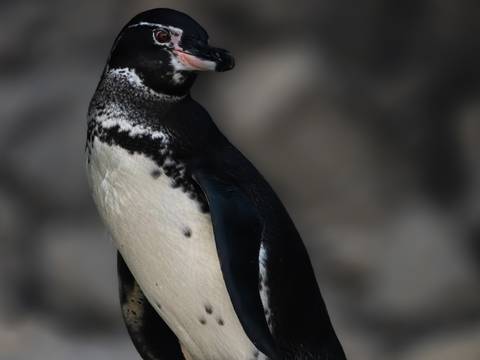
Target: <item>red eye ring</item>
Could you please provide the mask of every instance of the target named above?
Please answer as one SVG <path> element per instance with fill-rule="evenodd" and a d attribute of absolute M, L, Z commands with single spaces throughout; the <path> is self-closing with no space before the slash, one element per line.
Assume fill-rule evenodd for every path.
<path fill-rule="evenodd" d="M 157 42 L 162 43 L 166 43 L 170 41 L 171 39 L 171 35 L 169 31 L 164 29 L 158 29 L 154 31 L 154 37 Z"/>

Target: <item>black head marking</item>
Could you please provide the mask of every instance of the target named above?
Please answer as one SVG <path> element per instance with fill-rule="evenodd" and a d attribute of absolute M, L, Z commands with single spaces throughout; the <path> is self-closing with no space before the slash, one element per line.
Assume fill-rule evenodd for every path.
<path fill-rule="evenodd" d="M 218 325 L 223 326 L 224 326 L 224 320 L 222 318 L 218 318 L 217 321 Z"/>
<path fill-rule="evenodd" d="M 231 69 L 234 64 L 233 57 L 225 50 L 208 46 L 208 35 L 204 28 L 189 16 L 183 13 L 169 9 L 153 9 L 139 14 L 126 24 L 114 42 L 108 63 L 107 70 L 129 69 L 135 73 L 146 87 L 158 93 L 181 96 L 187 94 L 195 79 L 197 71 L 223 71 Z"/>
<path fill-rule="evenodd" d="M 203 325 L 205 325 L 207 321 L 206 320 L 204 317 L 200 317 L 202 318 L 199 318 L 199 322 Z"/>
<path fill-rule="evenodd" d="M 207 314 L 212 314 L 213 310 L 212 306 L 210 304 L 206 304 L 208 305 L 205 305 L 205 310 Z"/>

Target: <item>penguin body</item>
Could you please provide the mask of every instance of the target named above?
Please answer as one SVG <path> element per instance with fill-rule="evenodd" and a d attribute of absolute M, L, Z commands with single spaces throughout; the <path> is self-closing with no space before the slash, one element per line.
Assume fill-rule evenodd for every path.
<path fill-rule="evenodd" d="M 130 334 L 140 354 L 146 360 L 163 359 L 344 359 L 343 351 L 335 335 L 318 288 L 309 259 L 300 237 L 285 209 L 271 188 L 253 166 L 219 131 L 204 108 L 191 98 L 188 91 L 199 70 L 227 70 L 233 66 L 233 59 L 226 51 L 208 47 L 206 32 L 188 16 L 171 10 L 157 9 L 136 16 L 122 31 L 116 41 L 106 68 L 90 105 L 87 145 L 87 169 L 94 200 L 119 252 L 119 272 L 122 312 Z"/>
<path fill-rule="evenodd" d="M 114 140 L 102 141 L 102 137 L 94 137 L 90 151 L 89 171 L 95 203 L 116 245 L 148 300 L 178 337 L 186 350 L 193 359 L 250 359 L 257 350 L 245 334 L 235 313 L 223 279 L 216 248 L 210 214 L 204 209 L 205 203 L 197 199 L 202 196 L 183 172 L 186 165 L 174 158 L 169 145 L 171 138 L 167 132 L 157 131 L 158 138 L 143 135 L 163 149 L 158 156 L 161 160 L 156 160 L 149 154 L 138 151 Z M 117 113 L 115 118 L 122 122 L 130 115 Z M 114 127 L 107 130 L 119 131 Z"/>

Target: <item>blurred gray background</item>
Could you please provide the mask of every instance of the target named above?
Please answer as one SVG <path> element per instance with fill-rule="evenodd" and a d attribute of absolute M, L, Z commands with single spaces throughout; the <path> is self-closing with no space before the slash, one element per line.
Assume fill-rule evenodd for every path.
<path fill-rule="evenodd" d="M 237 67 L 230 73 L 201 75 L 193 92 L 232 141 L 257 165 L 281 196 L 305 240 L 336 329 L 350 360 L 480 360 L 480 8 L 477 1 L 416 1 L 388 2 L 381 0 L 213 1 L 144 1 L 2 0 L 0 7 L 0 360 L 111 360 L 139 360 L 120 320 L 113 247 L 97 216 L 88 192 L 84 172 L 84 149 L 87 107 L 117 32 L 135 14 L 151 7 L 171 7 L 188 12 L 209 30 L 212 43 L 229 49 L 236 55 Z"/>

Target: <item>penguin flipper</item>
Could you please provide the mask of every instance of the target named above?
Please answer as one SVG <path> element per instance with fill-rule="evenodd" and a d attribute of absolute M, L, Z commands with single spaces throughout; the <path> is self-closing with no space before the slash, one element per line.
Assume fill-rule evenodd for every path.
<path fill-rule="evenodd" d="M 275 359 L 275 347 L 273 338 L 268 327 L 259 291 L 259 253 L 261 244 L 263 227 L 257 211 L 251 201 L 238 186 L 200 169 L 196 169 L 191 173 L 206 196 L 212 220 L 215 240 L 223 277 L 235 311 L 246 334 L 256 347 L 271 359 Z"/>
<path fill-rule="evenodd" d="M 152 307 L 143 293 L 135 279 L 128 268 L 121 255 L 117 252 L 117 267 L 119 282 L 120 299 L 123 318 L 131 338 L 138 352 L 144 360 L 185 360 L 178 339 L 168 326 Z"/>

